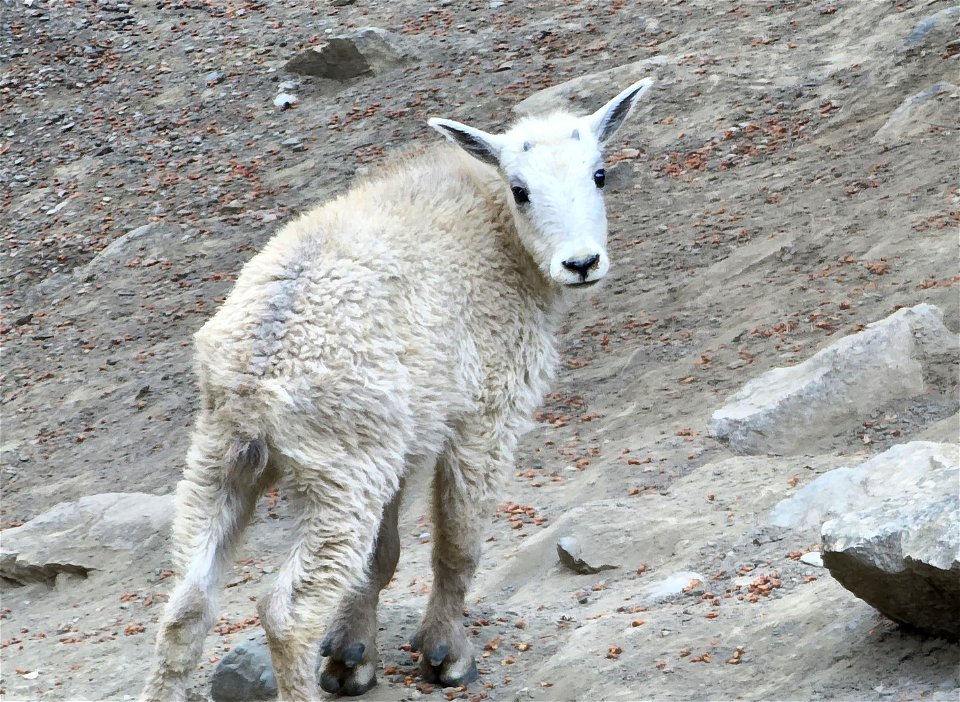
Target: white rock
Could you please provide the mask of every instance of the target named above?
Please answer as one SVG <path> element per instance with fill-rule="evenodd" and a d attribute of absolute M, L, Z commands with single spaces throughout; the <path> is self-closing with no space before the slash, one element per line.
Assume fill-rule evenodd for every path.
<path fill-rule="evenodd" d="M 857 419 L 890 400 L 912 397 L 925 391 L 924 362 L 941 363 L 945 355 L 951 361 L 957 357 L 957 336 L 943 326 L 941 310 L 931 305 L 921 304 L 914 307 L 901 309 L 886 319 L 870 324 L 864 331 L 842 338 L 797 366 L 774 369 L 750 381 L 713 415 L 709 424 L 710 434 L 740 454 L 777 453 L 784 454 L 809 453 L 822 441 L 853 426 Z"/>
<path fill-rule="evenodd" d="M 295 95 L 287 93 L 280 93 L 274 98 L 273 103 L 274 106 L 280 109 L 286 109 L 298 103 L 299 99 Z"/>

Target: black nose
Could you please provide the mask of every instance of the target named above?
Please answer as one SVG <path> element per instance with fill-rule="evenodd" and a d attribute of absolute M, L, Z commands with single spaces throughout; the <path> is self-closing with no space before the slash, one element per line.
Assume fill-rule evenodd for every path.
<path fill-rule="evenodd" d="M 592 268 L 596 267 L 600 259 L 599 254 L 595 254 L 587 258 L 566 260 L 562 261 L 562 265 L 569 270 L 579 274 L 584 280 L 588 273 Z"/>

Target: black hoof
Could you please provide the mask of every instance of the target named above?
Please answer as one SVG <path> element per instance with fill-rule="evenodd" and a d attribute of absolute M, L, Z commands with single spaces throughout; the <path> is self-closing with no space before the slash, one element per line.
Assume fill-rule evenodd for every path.
<path fill-rule="evenodd" d="M 479 678 L 479 673 L 475 660 L 472 660 L 470 667 L 463 675 L 457 678 L 452 678 L 440 675 L 440 683 L 445 687 L 457 687 L 462 685 L 466 685 L 475 681 Z"/>
<path fill-rule="evenodd" d="M 464 674 L 456 677 L 450 676 L 444 673 L 440 665 L 434 664 L 431 658 L 431 665 L 421 667 L 421 678 L 427 682 L 433 684 L 438 684 L 443 687 L 458 687 L 462 685 L 466 685 L 477 680 L 479 676 L 479 674 L 475 660 L 471 660 L 470 666 Z"/>
<path fill-rule="evenodd" d="M 360 683 L 352 679 L 348 679 L 343 685 L 337 676 L 331 673 L 324 671 L 321 675 L 320 684 L 321 688 L 326 692 L 330 694 L 338 694 L 342 696 L 358 696 L 363 694 L 374 688 L 377 684 L 377 678 L 375 676 L 365 683 Z"/>
<path fill-rule="evenodd" d="M 349 680 L 343 687 L 340 694 L 347 696 L 359 696 L 376 687 L 377 683 L 377 679 L 375 675 L 365 684 L 360 684 L 353 680 Z"/>
<path fill-rule="evenodd" d="M 450 648 L 448 644 L 437 644 L 428 652 L 428 660 L 432 666 L 437 666 L 441 665 L 448 655 Z"/>
<path fill-rule="evenodd" d="M 366 645 L 360 642 L 356 642 L 343 648 L 342 655 L 342 661 L 345 666 L 353 668 L 362 660 Z"/>
<path fill-rule="evenodd" d="M 334 675 L 325 671 L 321 672 L 320 685 L 325 692 L 332 694 L 339 693 L 341 686 L 340 680 Z"/>

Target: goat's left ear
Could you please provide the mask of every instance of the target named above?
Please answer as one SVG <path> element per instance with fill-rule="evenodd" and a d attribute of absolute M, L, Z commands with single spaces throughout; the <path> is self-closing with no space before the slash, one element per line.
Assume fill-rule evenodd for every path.
<path fill-rule="evenodd" d="M 452 120 L 436 118 L 430 118 L 427 123 L 432 127 L 473 156 L 486 163 L 498 167 L 500 163 L 501 141 L 497 136 Z"/>
<path fill-rule="evenodd" d="M 654 82 L 653 78 L 647 77 L 635 83 L 623 91 L 594 113 L 585 118 L 586 123 L 601 144 L 607 141 L 626 119 L 640 98 Z"/>

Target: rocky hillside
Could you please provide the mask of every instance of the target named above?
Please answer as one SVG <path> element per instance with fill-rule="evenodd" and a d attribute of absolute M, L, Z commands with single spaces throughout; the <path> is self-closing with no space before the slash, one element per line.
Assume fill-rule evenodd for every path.
<path fill-rule="evenodd" d="M 563 366 L 554 392 L 547 397 L 495 516 L 465 620 L 477 643 L 482 679 L 465 691 L 434 689 L 416 679 L 408 642 L 429 592 L 429 526 L 424 476 L 416 478 L 403 516 L 404 556 L 381 605 L 381 682 L 368 699 L 617 700 L 654 699 L 957 699 L 958 644 L 900 627 L 842 587 L 816 559 L 826 507 L 786 520 L 782 504 L 834 468 L 854 468 L 911 440 L 936 443 L 942 466 L 956 465 L 958 319 L 958 182 L 960 7 L 938 0 L 550 1 L 280 0 L 12 0 L 0 4 L 0 181 L 4 214 L 0 273 L 2 361 L 2 699 L 130 700 L 142 683 L 170 573 L 165 540 L 171 493 L 182 469 L 195 402 L 190 337 L 223 299 L 242 264 L 290 217 L 350 186 L 389 154 L 435 141 L 425 119 L 444 115 L 496 131 L 523 109 L 591 109 L 644 74 L 658 81 L 608 153 L 611 277 L 578 307 L 563 333 Z M 869 347 L 862 357 L 900 362 L 838 365 L 817 393 L 768 415 L 746 444 L 718 420 L 764 373 L 795 367 L 899 310 L 923 304 L 943 325 L 944 346 Z M 291 523 L 281 491 L 266 498 L 223 596 L 223 616 L 211 634 L 192 694 L 205 701 L 217 662 L 258 631 L 255 603 L 281 561 Z M 350 72 L 319 77 L 287 69 L 288 61 L 334 36 L 353 37 Z M 557 541 L 574 538 L 586 563 L 617 567 L 581 575 L 559 562 Z M 380 49 L 364 45 L 365 26 L 387 31 Z"/>

